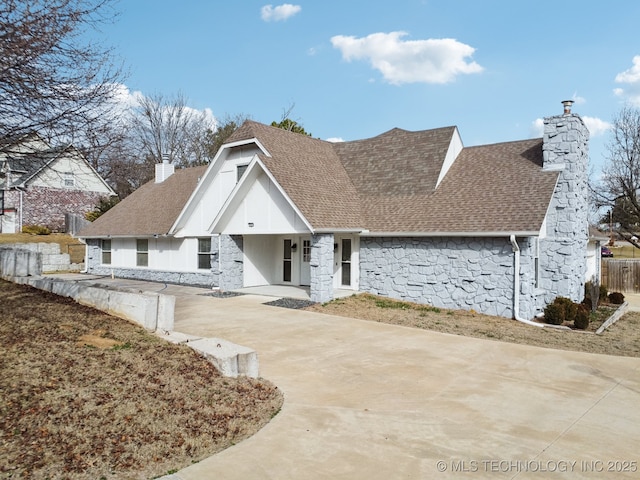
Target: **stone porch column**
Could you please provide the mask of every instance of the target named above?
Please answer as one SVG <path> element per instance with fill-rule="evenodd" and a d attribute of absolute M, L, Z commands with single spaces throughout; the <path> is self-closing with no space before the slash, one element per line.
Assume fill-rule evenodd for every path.
<path fill-rule="evenodd" d="M 225 291 L 243 288 L 243 237 L 240 235 L 220 235 L 219 269 L 220 267 L 219 284 L 219 289 Z"/>
<path fill-rule="evenodd" d="M 310 280 L 310 297 L 313 302 L 323 303 L 333 299 L 334 246 L 334 234 L 317 234 L 311 236 Z"/>

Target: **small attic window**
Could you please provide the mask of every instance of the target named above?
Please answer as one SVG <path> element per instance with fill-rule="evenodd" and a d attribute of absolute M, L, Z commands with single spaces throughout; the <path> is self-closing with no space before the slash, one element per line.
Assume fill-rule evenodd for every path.
<path fill-rule="evenodd" d="M 243 164 L 245 165 L 238 165 L 236 166 L 237 176 L 236 183 L 240 181 L 240 180 L 244 174 L 248 167 L 248 164 Z"/>
<path fill-rule="evenodd" d="M 63 186 L 67 188 L 70 188 L 75 186 L 75 178 L 73 172 L 67 172 L 63 173 Z"/>

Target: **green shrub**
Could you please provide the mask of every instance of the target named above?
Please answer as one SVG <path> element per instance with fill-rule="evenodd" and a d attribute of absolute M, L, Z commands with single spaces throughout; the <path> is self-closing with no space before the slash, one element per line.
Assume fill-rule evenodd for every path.
<path fill-rule="evenodd" d="M 36 235 L 47 235 L 51 234 L 51 230 L 48 227 L 39 225 L 26 225 L 22 227 L 22 233 L 24 233 Z"/>
<path fill-rule="evenodd" d="M 600 285 L 599 294 L 599 300 L 602 301 L 606 301 L 606 300 L 608 297 L 608 292 L 606 286 L 602 285 Z"/>
<path fill-rule="evenodd" d="M 565 321 L 571 322 L 575 319 L 578 309 L 578 305 L 568 298 L 564 297 L 557 297 L 554 301 L 564 308 L 565 315 Z"/>
<path fill-rule="evenodd" d="M 577 309 L 576 316 L 574 320 L 574 327 L 578 329 L 584 330 L 589 327 L 590 317 L 590 309 L 583 305 L 580 305 Z"/>
<path fill-rule="evenodd" d="M 544 314 L 544 318 L 546 323 L 557 325 L 561 325 L 564 321 L 571 322 L 575 320 L 578 310 L 579 305 L 568 298 L 564 297 L 557 297 L 553 302 L 545 307 Z"/>
<path fill-rule="evenodd" d="M 564 322 L 565 318 L 565 310 L 563 306 L 558 303 L 554 301 L 554 302 L 547 305 L 544 310 L 544 318 L 545 322 L 551 324 L 556 325 L 560 325 Z"/>
<path fill-rule="evenodd" d="M 619 292 L 613 292 L 608 296 L 610 303 L 619 305 L 623 303 L 624 303 L 624 298 L 625 298 L 623 294 Z"/>

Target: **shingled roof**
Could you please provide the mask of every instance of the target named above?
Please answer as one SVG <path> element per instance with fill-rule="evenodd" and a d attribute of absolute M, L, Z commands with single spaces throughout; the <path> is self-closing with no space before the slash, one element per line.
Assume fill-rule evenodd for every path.
<path fill-rule="evenodd" d="M 247 121 L 227 140 L 231 142 L 257 138 L 269 153 L 270 157 L 260 155 L 262 161 L 312 226 L 316 229 L 362 229 L 363 223 L 359 195 L 338 156 L 333 143 L 251 121 Z"/>
<path fill-rule="evenodd" d="M 115 207 L 109 210 L 98 219 L 81 231 L 78 236 L 85 238 L 110 236 L 117 237 L 146 236 L 167 234 L 185 205 L 206 170 L 206 166 L 178 170 L 162 183 L 148 182 L 123 200 Z"/>
<path fill-rule="evenodd" d="M 528 140 L 464 148 L 436 190 L 419 192 L 419 185 L 414 185 L 414 192 L 391 194 L 381 198 L 375 191 L 369 195 L 360 191 L 363 204 L 367 206 L 365 215 L 368 229 L 373 232 L 420 232 L 428 234 L 467 233 L 492 233 L 538 232 L 544 219 L 559 173 L 542 171 L 542 139 Z"/>
<path fill-rule="evenodd" d="M 261 161 L 315 230 L 350 230 L 384 234 L 418 234 L 422 235 L 534 233 L 540 231 L 559 173 L 542 169 L 542 139 L 535 139 L 464 148 L 439 184 L 437 183 L 456 129 L 452 127 L 413 132 L 396 128 L 373 138 L 349 142 L 332 143 L 247 120 L 228 140 L 228 144 L 256 138 L 269 153 L 258 155 Z M 163 234 L 168 232 L 185 205 L 206 167 L 197 167 L 178 171 L 161 184 L 147 183 L 81 233 L 83 237 L 111 235 L 116 236 Z"/>
<path fill-rule="evenodd" d="M 260 157 L 315 229 L 338 229 L 354 227 L 381 233 L 419 233 L 423 234 L 464 233 L 535 232 L 541 228 L 558 176 L 558 172 L 545 172 L 542 168 L 542 139 L 536 139 L 464 148 L 440 184 L 436 185 L 455 131 L 455 126 L 415 132 L 395 128 L 374 138 L 340 143 L 332 143 L 248 121 L 230 138 L 229 142 L 257 138 L 273 157 Z"/>

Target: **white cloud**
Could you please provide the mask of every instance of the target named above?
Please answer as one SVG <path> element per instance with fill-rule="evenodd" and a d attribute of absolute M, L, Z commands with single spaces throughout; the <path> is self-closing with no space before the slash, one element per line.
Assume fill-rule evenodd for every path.
<path fill-rule="evenodd" d="M 484 69 L 474 61 L 467 60 L 476 51 L 473 47 L 451 39 L 403 40 L 407 33 L 399 31 L 388 33 L 374 33 L 362 38 L 339 35 L 331 38 L 332 45 L 341 51 L 343 59 L 347 61 L 358 60 L 368 60 L 374 69 L 380 71 L 387 82 L 398 85 L 405 83 L 427 83 L 444 84 L 455 80 L 456 75 L 478 73 Z"/>
<path fill-rule="evenodd" d="M 270 4 L 262 7 L 261 10 L 261 16 L 262 20 L 267 22 L 274 21 L 281 21 L 286 20 L 301 11 L 301 6 L 297 5 L 288 4 L 284 4 L 274 7 Z"/>
<path fill-rule="evenodd" d="M 591 137 L 599 136 L 604 134 L 611 128 L 611 124 L 596 117 L 582 116 L 581 117 L 589 131 Z M 531 136 L 533 138 L 538 138 L 543 136 L 544 130 L 544 121 L 542 118 L 538 118 L 532 122 L 530 130 Z"/>
<path fill-rule="evenodd" d="M 581 117 L 588 129 L 592 137 L 599 136 L 604 134 L 613 126 L 608 122 L 604 121 L 595 117 L 583 116 Z"/>
<path fill-rule="evenodd" d="M 337 143 L 344 142 L 344 139 L 340 137 L 329 137 L 331 138 L 327 138 L 326 141 L 334 143 Z"/>
<path fill-rule="evenodd" d="M 640 82 L 640 56 L 634 56 L 632 60 L 633 66 L 629 69 L 616 75 L 615 80 L 618 83 L 636 83 Z"/>
<path fill-rule="evenodd" d="M 544 122 L 542 118 L 538 118 L 532 122 L 530 130 L 530 134 L 532 138 L 538 138 L 543 136 L 544 130 Z"/>
<path fill-rule="evenodd" d="M 635 106 L 640 106 L 640 55 L 638 55 L 633 57 L 632 61 L 633 65 L 632 67 L 616 75 L 615 82 L 618 83 L 626 84 L 629 86 L 625 88 L 615 88 L 613 93 L 617 96 L 622 97 Z"/>

